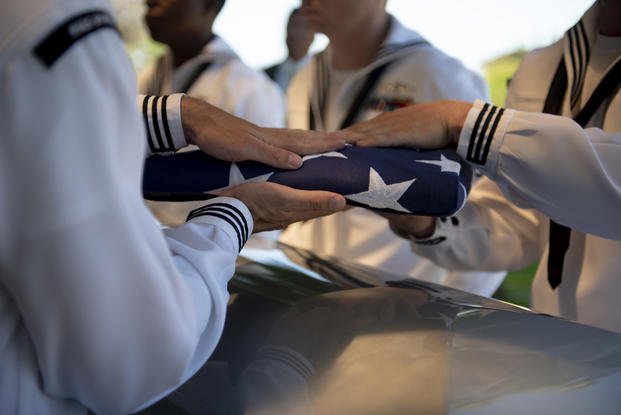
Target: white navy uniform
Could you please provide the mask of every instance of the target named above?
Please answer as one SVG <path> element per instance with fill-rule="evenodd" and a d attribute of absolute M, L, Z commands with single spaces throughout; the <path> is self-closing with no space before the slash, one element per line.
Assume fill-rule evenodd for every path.
<path fill-rule="evenodd" d="M 203 48 L 199 54 L 181 64 L 178 68 L 174 68 L 172 52 L 168 51 L 154 65 L 143 72 L 139 78 L 139 91 L 146 94 L 159 95 L 183 92 L 189 95 L 206 101 L 236 116 L 265 127 L 283 127 L 285 122 L 285 107 L 284 96 L 276 83 L 269 79 L 265 73 L 253 69 L 246 65 L 228 44 L 220 36 L 214 36 Z"/>
<path fill-rule="evenodd" d="M 222 38 L 214 36 L 204 47 L 199 54 L 185 62 L 177 68 L 174 67 L 172 54 L 169 50 L 154 65 L 143 72 L 139 78 L 139 91 L 144 94 L 159 95 L 184 92 L 193 97 L 201 99 L 234 115 L 264 127 L 283 127 L 285 122 L 285 107 L 284 96 L 277 84 L 273 82 L 262 72 L 248 67 Z M 166 226 L 177 226 L 185 221 L 188 212 L 201 206 L 204 202 L 160 202 L 148 201 L 147 204 L 159 221 Z M 189 146 L 187 150 L 196 150 L 196 146 Z"/>
<path fill-rule="evenodd" d="M 371 118 L 380 113 L 406 105 L 440 99 L 454 99 L 471 100 L 488 97 L 488 87 L 481 77 L 463 66 L 461 62 L 446 55 L 426 42 L 419 34 L 403 26 L 398 20 L 391 16 L 391 28 L 374 61 L 360 70 L 350 73 L 339 73 L 330 68 L 330 46 L 295 76 L 288 90 L 288 128 L 310 128 L 312 115 L 315 130 L 337 130 L 356 95 L 371 72 L 386 63 L 390 62 L 358 113 L 357 122 Z M 452 272 L 412 253 L 408 241 L 397 237 L 391 232 L 385 219 L 363 208 L 353 208 L 347 211 L 289 226 L 283 233 L 280 240 L 289 244 L 324 254 L 352 260 L 394 274 L 387 279 L 399 279 L 407 276 L 446 285 L 487 296 L 492 295 L 505 276 L 506 272 Z"/>
<path fill-rule="evenodd" d="M 279 63 L 265 69 L 264 71 L 272 80 L 278 84 L 283 91 L 286 91 L 290 82 L 295 74 L 310 61 L 311 56 L 307 54 L 300 59 L 296 60 L 290 57 Z"/>
<path fill-rule="evenodd" d="M 601 48 L 596 21 L 597 3 L 561 41 L 527 54 L 510 84 L 507 106 L 515 109 L 500 110 L 479 101 L 471 111 L 461 134 L 458 151 L 489 177 L 480 180 L 472 191 L 467 204 L 456 216 L 462 225 L 458 228 L 439 221 L 433 235 L 412 245 L 417 252 L 446 266 L 462 269 L 482 268 L 490 270 L 519 268 L 538 259 L 540 263 L 532 288 L 532 307 L 538 311 L 621 332 L 621 304 L 618 298 L 621 291 L 621 219 L 621 95 L 618 89 L 597 111 L 591 120 L 591 126 L 603 122 L 602 128 L 582 128 L 570 118 L 588 99 L 597 84 L 621 57 L 621 38 L 609 38 L 604 44 L 616 41 L 616 54 Z M 554 290 L 547 279 L 549 219 L 572 228 L 568 251 L 566 252 L 561 284 Z M 575 83 L 583 82 L 583 88 L 566 94 L 562 109 L 563 117 L 537 113 L 542 110 L 547 92 L 560 59 L 564 59 L 567 70 L 569 92 Z M 489 129 L 474 128 L 480 113 L 485 120 L 490 115 Z M 571 38 L 579 34 L 580 49 Z M 576 96 L 576 106 L 572 112 L 570 102 Z M 607 54 L 606 65 L 598 65 Z"/>
<path fill-rule="evenodd" d="M 210 357 L 222 331 L 228 297 L 226 285 L 233 273 L 236 255 L 254 226 L 248 210 L 238 199 L 216 198 L 185 225 L 162 232 L 141 198 L 141 173 L 147 146 L 143 121 L 136 107 L 136 84 L 133 70 L 111 16 L 111 4 L 101 0 L 24 0 L 2 2 L 0 18 L 0 123 L 3 129 L 0 145 L 0 355 L 0 414 L 77 414 L 91 411 L 108 414 L 133 412 L 165 395 L 190 377 Z M 165 99 L 142 98 L 155 151 L 168 151 L 180 144 L 179 95 Z"/>

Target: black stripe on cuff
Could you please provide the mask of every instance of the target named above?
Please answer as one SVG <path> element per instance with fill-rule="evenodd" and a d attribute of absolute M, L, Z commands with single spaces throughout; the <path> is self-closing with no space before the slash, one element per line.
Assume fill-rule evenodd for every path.
<path fill-rule="evenodd" d="M 167 114 L 167 104 L 168 94 L 162 97 L 161 109 L 162 107 L 161 114 L 165 136 L 169 146 L 169 149 L 172 151 L 176 150 L 174 144 L 169 126 Z"/>
<path fill-rule="evenodd" d="M 246 242 L 249 236 L 248 224 L 242 213 L 232 205 L 224 203 L 214 203 L 201 207 L 190 212 L 186 220 L 188 221 L 201 216 L 213 216 L 223 219 L 233 227 L 237 235 L 239 244 L 239 249 L 240 251 Z"/>
<path fill-rule="evenodd" d="M 238 216 L 233 213 L 229 210 L 224 208 L 216 207 L 212 205 L 210 205 L 208 211 L 210 211 L 222 213 L 229 216 L 230 218 L 234 220 L 236 224 L 238 229 L 240 229 L 241 232 L 241 236 L 244 241 L 247 240 L 247 232 L 244 232 L 244 224 L 243 220 L 240 220 Z"/>
<path fill-rule="evenodd" d="M 481 155 L 481 150 L 483 147 L 483 143 L 485 138 L 492 119 L 498 107 L 492 106 L 490 111 L 488 112 L 483 125 L 478 136 L 473 157 L 479 159 L 480 159 Z"/>
<path fill-rule="evenodd" d="M 245 219 L 239 210 L 228 204 L 220 203 L 213 203 L 194 210 L 189 214 L 187 220 L 189 220 L 199 216 L 205 212 L 212 210 L 224 213 L 230 216 L 237 224 L 244 242 L 248 239 L 249 234 L 247 224 Z"/>
<path fill-rule="evenodd" d="M 152 140 L 152 138 L 150 130 L 148 112 L 148 102 L 151 97 L 150 95 L 146 95 L 143 100 L 142 110 L 143 114 L 143 119 L 147 135 L 147 140 L 151 153 L 156 153 L 156 149 Z"/>
<path fill-rule="evenodd" d="M 214 203 L 207 206 L 216 207 L 223 207 L 231 209 L 232 211 L 236 213 L 243 224 L 243 229 L 245 238 L 246 240 L 249 236 L 249 230 L 247 222 L 243 214 L 239 209 L 232 205 L 227 203 Z"/>
<path fill-rule="evenodd" d="M 241 250 L 245 242 L 246 241 L 242 241 L 240 230 L 235 225 L 234 221 L 230 219 L 230 217 L 226 215 L 223 215 L 219 213 L 210 211 L 206 211 L 192 217 L 188 217 L 188 220 L 198 217 L 203 216 L 210 216 L 219 218 L 230 224 L 235 231 L 238 239 L 238 251 L 242 251 Z"/>
<path fill-rule="evenodd" d="M 488 156 L 492 141 L 498 125 L 502 116 L 504 112 L 504 108 L 500 108 L 500 109 L 495 119 L 489 134 L 486 140 L 485 147 L 484 146 L 481 162 L 481 164 L 485 164 Z"/>
<path fill-rule="evenodd" d="M 485 103 L 476 120 L 471 134 L 469 143 L 467 151 L 467 160 L 471 160 L 473 158 L 473 154 L 475 139 L 482 119 L 490 105 L 487 103 Z"/>
<path fill-rule="evenodd" d="M 471 134 L 466 156 L 466 160 L 475 163 L 482 165 L 486 163 L 491 144 L 497 129 L 499 123 L 504 113 L 504 109 L 486 103 L 481 110 L 476 120 Z M 478 127 L 485 116 L 485 121 L 482 127 Z"/>
<path fill-rule="evenodd" d="M 165 146 L 160 132 L 158 116 L 157 109 L 157 105 L 161 97 L 160 96 L 156 96 L 153 101 L 151 107 L 152 118 L 152 122 L 156 138 L 159 145 L 160 151 L 167 151 Z"/>

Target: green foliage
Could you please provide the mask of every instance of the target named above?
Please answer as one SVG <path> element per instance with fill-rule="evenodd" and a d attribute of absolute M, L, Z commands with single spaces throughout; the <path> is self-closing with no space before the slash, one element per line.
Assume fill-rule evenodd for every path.
<path fill-rule="evenodd" d="M 496 105 L 504 105 L 507 89 L 507 84 L 515 72 L 525 53 L 522 49 L 521 50 L 499 57 L 487 63 L 484 68 L 485 77 L 490 87 L 492 103 Z"/>
<path fill-rule="evenodd" d="M 508 302 L 526 307 L 529 307 L 530 301 L 530 292 L 532 281 L 538 265 L 538 261 L 521 270 L 510 272 L 496 292 L 492 297 Z"/>
<path fill-rule="evenodd" d="M 149 38 L 144 38 L 141 42 L 130 45 L 126 45 L 128 53 L 132 61 L 135 71 L 139 73 L 155 62 L 157 58 L 165 52 L 166 48 L 163 44 L 156 42 Z"/>

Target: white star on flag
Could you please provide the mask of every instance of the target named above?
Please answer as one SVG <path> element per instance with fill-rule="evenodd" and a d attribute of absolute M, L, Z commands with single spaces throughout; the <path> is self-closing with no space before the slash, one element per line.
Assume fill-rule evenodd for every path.
<path fill-rule="evenodd" d="M 272 176 L 273 172 L 268 173 L 263 175 L 257 176 L 250 178 L 245 178 L 239 168 L 234 161 L 231 165 L 229 173 L 229 181 L 228 186 L 212 190 L 205 193 L 217 193 L 229 187 L 245 183 L 259 182 L 263 182 L 268 180 Z"/>
<path fill-rule="evenodd" d="M 318 154 L 314 154 L 305 156 L 301 159 L 305 162 L 312 159 L 323 157 L 327 157 L 342 158 L 347 159 L 347 156 L 339 152 L 334 151 L 330 152 L 322 153 Z"/>
<path fill-rule="evenodd" d="M 259 182 L 267 181 L 272 174 L 272 172 L 262 175 L 253 177 L 248 179 L 244 177 L 237 164 L 233 162 L 230 169 L 229 176 L 229 186 L 232 186 L 244 183 Z"/>
<path fill-rule="evenodd" d="M 370 168 L 369 179 L 369 187 L 367 191 L 345 196 L 346 198 L 369 206 L 373 208 L 386 209 L 410 213 L 411 212 L 397 202 L 408 189 L 416 179 L 412 179 L 407 181 L 387 185 L 378 173 L 372 168 Z"/>
<path fill-rule="evenodd" d="M 450 160 L 441 154 L 441 160 L 418 160 L 416 162 L 436 165 L 441 167 L 441 172 L 451 172 L 459 175 L 461 167 L 460 163 Z"/>

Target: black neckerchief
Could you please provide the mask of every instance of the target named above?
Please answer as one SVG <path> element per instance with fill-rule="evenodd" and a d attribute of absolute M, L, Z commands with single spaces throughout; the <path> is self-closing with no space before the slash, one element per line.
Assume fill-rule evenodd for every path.
<path fill-rule="evenodd" d="M 177 92 L 182 93 L 187 93 L 189 90 L 203 73 L 203 72 L 207 70 L 212 63 L 211 61 L 207 61 L 202 63 L 195 67 L 191 74 L 183 85 Z"/>
<path fill-rule="evenodd" d="M 607 107 L 610 103 L 610 98 L 616 94 L 621 84 L 621 60 L 618 60 L 600 81 L 588 101 L 573 119 L 583 128 L 587 125 L 596 111 L 605 103 L 604 114 L 602 121 L 603 125 Z M 565 254 L 569 246 L 571 229 L 550 219 L 549 242 L 549 250 L 547 266 L 548 276 L 548 281 L 552 289 L 556 289 L 561 284 L 563 267 Z M 559 115 L 561 112 L 564 96 L 567 90 L 568 80 L 564 57 L 562 56 L 549 89 L 542 112 Z M 572 101 L 581 94 L 581 90 L 576 90 L 572 88 L 570 101 L 573 108 L 576 103 Z M 584 80 L 578 82 L 581 89 Z M 588 62 L 584 62 L 585 69 Z M 578 79 L 578 76 L 574 76 L 574 80 Z"/>

